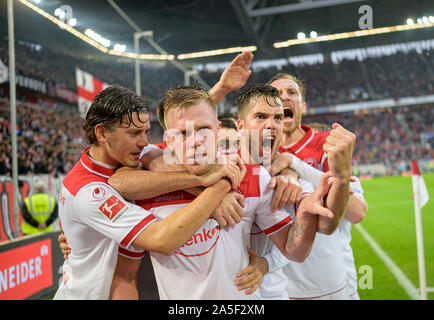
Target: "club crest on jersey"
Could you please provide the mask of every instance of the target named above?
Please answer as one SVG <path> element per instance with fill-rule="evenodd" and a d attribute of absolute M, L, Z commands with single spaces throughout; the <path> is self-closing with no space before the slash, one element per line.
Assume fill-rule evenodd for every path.
<path fill-rule="evenodd" d="M 127 210 L 127 206 L 124 202 L 114 195 L 111 195 L 99 208 L 99 210 L 108 218 L 113 222 L 114 222 Z"/>
<path fill-rule="evenodd" d="M 309 165 L 317 169 L 319 168 L 319 166 L 318 162 L 315 158 L 309 157 L 308 157 L 303 160 L 303 161 L 307 163 Z"/>
<path fill-rule="evenodd" d="M 177 250 L 176 249 L 175 253 L 186 257 L 195 257 L 204 255 L 210 252 L 215 246 L 219 238 L 220 232 L 220 227 L 216 220 L 212 219 L 208 219 L 196 233 Z"/>
<path fill-rule="evenodd" d="M 93 198 L 97 200 L 99 200 L 103 198 L 105 196 L 106 192 L 104 188 L 98 187 L 96 188 L 95 188 L 92 194 Z"/>

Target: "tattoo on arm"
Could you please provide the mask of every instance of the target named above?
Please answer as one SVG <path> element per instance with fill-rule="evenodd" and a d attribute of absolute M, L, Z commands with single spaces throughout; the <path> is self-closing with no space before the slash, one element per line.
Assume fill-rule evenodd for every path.
<path fill-rule="evenodd" d="M 295 223 L 290 229 L 288 233 L 288 237 L 286 245 L 288 249 L 292 248 L 295 244 L 295 241 L 298 236 L 304 231 L 304 224 L 300 222 L 301 223 Z"/>

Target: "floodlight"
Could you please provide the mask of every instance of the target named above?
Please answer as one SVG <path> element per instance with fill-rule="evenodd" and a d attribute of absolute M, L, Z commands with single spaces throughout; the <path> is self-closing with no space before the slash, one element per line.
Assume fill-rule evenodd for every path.
<path fill-rule="evenodd" d="M 297 35 L 297 38 L 300 40 L 304 40 L 306 37 L 304 33 L 303 32 L 299 32 Z"/>

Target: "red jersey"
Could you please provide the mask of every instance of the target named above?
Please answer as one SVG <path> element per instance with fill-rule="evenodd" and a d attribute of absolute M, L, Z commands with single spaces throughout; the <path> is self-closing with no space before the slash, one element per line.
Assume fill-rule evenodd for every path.
<path fill-rule="evenodd" d="M 303 161 L 307 163 L 313 167 L 324 172 L 329 171 L 327 156 L 323 149 L 323 145 L 327 137 L 330 133 L 330 131 L 315 133 L 310 126 L 301 125 L 303 130 L 307 131 L 304 137 L 294 144 L 290 146 L 280 146 L 278 151 L 281 153 L 288 152 L 296 156 Z"/>

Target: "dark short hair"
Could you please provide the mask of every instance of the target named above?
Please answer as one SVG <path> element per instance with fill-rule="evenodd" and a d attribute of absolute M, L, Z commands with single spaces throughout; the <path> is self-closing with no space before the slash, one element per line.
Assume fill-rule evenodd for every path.
<path fill-rule="evenodd" d="M 184 108 L 204 102 L 208 103 L 211 107 L 216 108 L 216 104 L 210 94 L 201 87 L 196 84 L 189 86 L 183 86 L 169 89 L 163 98 L 160 102 L 157 107 L 157 117 L 162 128 L 166 130 L 165 118 L 168 111 L 175 108 L 180 109 Z"/>
<path fill-rule="evenodd" d="M 222 128 L 233 129 L 237 130 L 236 122 L 233 121 L 235 120 L 225 118 L 223 119 L 219 119 Z"/>
<path fill-rule="evenodd" d="M 293 81 L 298 85 L 300 93 L 302 97 L 302 101 L 305 102 L 306 96 L 306 87 L 303 81 L 295 76 L 287 73 L 282 73 L 279 73 L 272 77 L 267 83 L 267 84 L 271 85 L 271 83 L 277 80 L 284 79 L 288 79 Z"/>
<path fill-rule="evenodd" d="M 149 112 L 149 108 L 144 100 L 132 90 L 118 85 L 111 85 L 103 90 L 95 96 L 89 109 L 86 114 L 85 121 L 82 127 L 84 131 L 86 140 L 90 144 L 97 144 L 97 139 L 95 135 L 95 126 L 101 124 L 110 131 L 118 120 L 120 124 L 126 123 L 122 122 L 125 115 L 128 115 L 128 121 L 127 125 L 130 126 L 133 124 L 132 113 Z M 139 119 L 140 122 L 145 123 L 140 118 Z"/>
<path fill-rule="evenodd" d="M 267 84 L 258 84 L 256 85 L 252 85 L 242 90 L 238 96 L 236 101 L 237 105 L 238 117 L 242 119 L 246 116 L 246 112 L 253 98 L 264 97 L 267 103 L 271 106 L 275 106 L 277 101 L 280 100 L 280 95 L 277 89 Z M 272 99 L 274 103 L 271 103 L 269 99 Z"/>
<path fill-rule="evenodd" d="M 232 129 L 230 128 L 237 130 L 236 120 L 236 116 L 235 116 L 230 113 L 225 113 L 219 116 L 218 115 L 218 119 L 221 123 L 222 128 L 227 128 Z"/>

